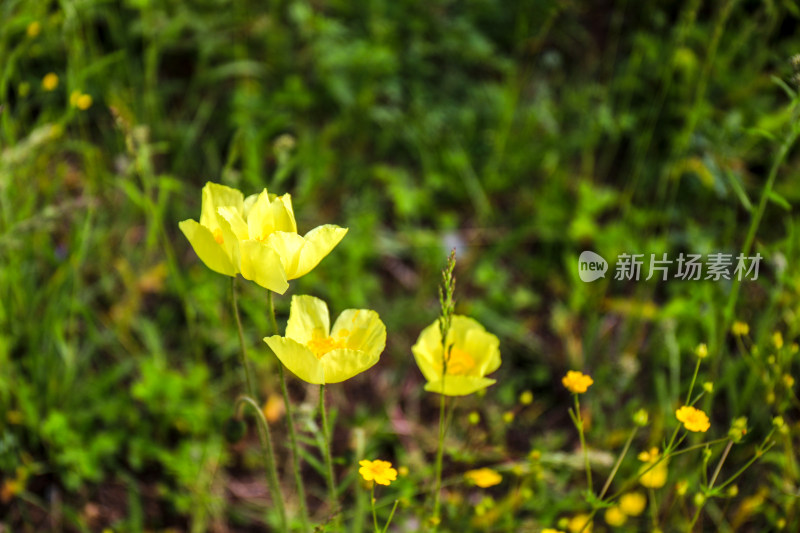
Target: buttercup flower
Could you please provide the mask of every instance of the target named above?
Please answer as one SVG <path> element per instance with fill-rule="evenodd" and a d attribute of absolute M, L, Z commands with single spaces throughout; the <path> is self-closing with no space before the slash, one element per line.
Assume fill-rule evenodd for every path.
<path fill-rule="evenodd" d="M 42 81 L 42 87 L 47 91 L 52 91 L 56 89 L 60 80 L 56 74 L 51 72 L 45 75 Z"/>
<path fill-rule="evenodd" d="M 582 373 L 582 372 L 570 370 L 562 379 L 562 383 L 571 393 L 585 393 L 589 386 L 593 385 L 593 379 L 589 376 Z"/>
<path fill-rule="evenodd" d="M 633 516 L 631 517 L 639 516 L 644 511 L 646 504 L 646 497 L 639 492 L 630 492 L 632 493 L 627 493 L 621 496 L 619 502 L 619 507 L 622 512 L 628 516 Z"/>
<path fill-rule="evenodd" d="M 302 276 L 311 271 L 341 240 L 348 230 L 334 225 L 324 225 L 311 230 L 304 236 L 298 235 L 290 195 L 277 196 L 269 194 L 265 188 L 260 194 L 245 198 L 239 190 L 209 182 L 203 188 L 200 221 L 185 220 L 178 224 L 200 259 L 213 271 L 230 276 L 239 274 L 267 289 L 282 294 L 288 289 L 288 281 Z"/>
<path fill-rule="evenodd" d="M 607 524 L 613 527 L 619 527 L 625 524 L 627 520 L 627 516 L 623 513 L 618 505 L 610 507 L 605 511 L 604 518 Z"/>
<path fill-rule="evenodd" d="M 571 518 L 568 523 L 568 528 L 571 533 L 577 533 L 582 532 L 587 533 L 591 533 L 593 526 L 590 516 L 587 514 L 578 514 Z"/>
<path fill-rule="evenodd" d="M 368 369 L 377 363 L 386 343 L 386 328 L 375 311 L 362 309 L 349 309 L 342 312 L 331 329 L 328 308 L 325 302 L 312 296 L 303 295 L 292 297 L 285 337 L 275 336 L 263 338 L 283 364 L 299 378 L 313 384 L 321 384 L 342 382 Z"/>
<path fill-rule="evenodd" d="M 690 406 L 683 406 L 676 411 L 676 418 L 681 422 L 687 430 L 694 432 L 705 432 L 709 429 L 710 425 L 709 419 L 703 411 Z"/>
<path fill-rule="evenodd" d="M 483 488 L 491 487 L 499 484 L 502 480 L 502 476 L 493 470 L 488 468 L 479 469 L 467 471 L 464 475 L 465 478 L 477 486 Z"/>
<path fill-rule="evenodd" d="M 388 461 L 378 460 L 371 461 L 362 459 L 359 463 L 361 466 L 359 473 L 365 481 L 374 481 L 375 483 L 388 486 L 390 482 L 396 480 L 398 473 L 396 469 L 392 468 L 392 464 Z"/>
<path fill-rule="evenodd" d="M 731 331 L 735 336 L 745 336 L 749 334 L 749 326 L 747 323 L 740 321 L 736 321 L 732 324 Z"/>
<path fill-rule="evenodd" d="M 427 381 L 425 390 L 451 396 L 468 395 L 494 384 L 495 380 L 484 377 L 496 370 L 501 364 L 498 337 L 486 331 L 475 319 L 460 315 L 453 315 L 451 326 L 447 336 L 447 345 L 450 349 L 446 367 L 446 374 L 443 375 L 444 364 L 440 329 L 438 319 L 422 331 L 412 350 L 417 364 Z"/>
<path fill-rule="evenodd" d="M 663 460 L 659 462 L 660 454 L 659 450 L 654 447 L 647 451 L 641 452 L 638 456 L 639 460 L 646 463 L 641 466 L 639 471 L 641 475 L 639 479 L 640 484 L 647 488 L 658 488 L 662 487 L 666 484 L 668 472 L 667 467 L 667 461 Z"/>

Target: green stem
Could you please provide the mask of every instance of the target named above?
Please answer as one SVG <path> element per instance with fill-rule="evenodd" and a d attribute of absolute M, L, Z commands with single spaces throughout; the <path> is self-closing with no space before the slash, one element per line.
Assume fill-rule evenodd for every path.
<path fill-rule="evenodd" d="M 379 533 L 380 531 L 378 525 L 375 504 L 376 503 L 374 493 L 374 487 L 375 483 L 373 480 L 370 493 L 371 501 L 371 506 L 373 519 L 374 529 L 375 533 Z"/>
<path fill-rule="evenodd" d="M 254 398 L 255 390 L 251 373 L 247 360 L 246 347 L 241 320 L 238 308 L 238 302 L 236 288 L 236 278 L 234 277 L 231 284 L 233 310 L 237 326 L 240 345 L 240 353 L 241 363 L 244 370 L 247 390 L 247 399 L 259 414 L 259 440 L 263 459 L 267 472 L 267 479 L 273 502 L 279 513 L 283 531 L 288 531 L 288 525 L 283 496 L 278 481 L 276 465 L 269 426 L 262 412 Z"/>
<path fill-rule="evenodd" d="M 623 460 L 626 455 L 639 428 L 635 427 L 632 431 L 623 448 L 606 481 L 599 495 L 599 500 L 603 498 L 610 486 Z"/>
<path fill-rule="evenodd" d="M 696 380 L 698 374 L 701 361 L 698 357 L 697 360 L 693 375 L 685 403 L 688 405 L 690 405 L 691 396 Z"/>
<path fill-rule="evenodd" d="M 236 411 L 238 412 L 242 405 L 246 405 L 252 408 L 255 413 L 259 429 L 259 436 L 261 443 L 262 458 L 267 468 L 267 480 L 275 507 L 278 509 L 281 520 L 281 530 L 285 532 L 289 532 L 283 497 L 281 491 L 276 469 L 274 457 L 271 443 L 269 427 L 263 412 L 256 401 L 251 396 L 240 396 L 236 403 Z"/>
<path fill-rule="evenodd" d="M 399 502 L 399 500 L 395 500 L 392 509 L 385 525 L 382 531 L 382 533 L 386 533 L 395 513 L 397 507 Z"/>
<path fill-rule="evenodd" d="M 588 453 L 588 450 L 586 446 L 584 432 L 583 423 L 581 415 L 578 394 L 574 394 L 576 427 L 578 431 L 582 450 L 583 452 L 586 473 L 587 483 L 587 489 L 588 493 L 592 493 L 592 481 L 591 470 Z"/>
<path fill-rule="evenodd" d="M 305 490 L 301 472 L 300 458 L 293 418 L 293 412 L 285 377 L 284 366 L 282 362 L 278 359 L 279 374 L 281 389 L 285 408 L 286 420 L 289 436 L 291 450 L 295 483 L 297 489 L 300 509 L 300 513 L 304 531 L 310 531 L 310 521 L 307 507 Z M 269 315 L 272 328 L 275 335 L 279 335 L 275 312 L 272 291 L 267 291 L 267 296 Z"/>
<path fill-rule="evenodd" d="M 331 438 L 328 426 L 325 404 L 325 384 L 321 384 L 319 392 L 319 408 L 321 416 L 324 443 L 323 450 L 326 467 L 327 481 L 328 485 L 331 513 L 338 516 L 339 508 L 337 497 L 337 493 L 336 484 L 331 453 Z M 338 518 L 335 520 L 338 522 Z"/>

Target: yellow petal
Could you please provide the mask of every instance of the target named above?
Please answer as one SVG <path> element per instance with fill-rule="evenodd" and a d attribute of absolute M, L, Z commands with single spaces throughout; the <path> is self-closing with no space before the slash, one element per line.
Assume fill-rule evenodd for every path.
<path fill-rule="evenodd" d="M 441 334 L 439 328 L 439 322 L 436 320 L 422 331 L 416 343 L 412 348 L 412 352 L 419 368 L 426 380 L 430 382 L 440 379 L 442 372 L 442 357 Z"/>
<path fill-rule="evenodd" d="M 207 267 L 216 272 L 229 276 L 235 276 L 237 271 L 232 262 L 224 247 L 215 240 L 214 236 L 210 230 L 196 221 L 190 219 L 179 222 L 179 227 L 189 241 L 196 254 Z"/>
<path fill-rule="evenodd" d="M 228 222 L 232 231 L 238 240 L 248 240 L 249 238 L 248 227 L 242 215 L 242 212 L 230 207 L 218 207 L 218 214 Z"/>
<path fill-rule="evenodd" d="M 323 338 L 329 336 L 330 326 L 329 312 L 327 305 L 323 300 L 307 295 L 294 295 L 291 300 L 290 313 L 286 329 L 286 336 L 304 345 L 314 338 Z"/>
<path fill-rule="evenodd" d="M 284 366 L 299 378 L 307 382 L 314 384 L 325 384 L 325 376 L 322 364 L 306 346 L 297 342 L 293 339 L 282 337 L 275 335 L 275 336 L 263 338 Z"/>
<path fill-rule="evenodd" d="M 258 285 L 282 295 L 289 287 L 285 272 L 279 257 L 273 248 L 264 243 L 257 241 L 249 240 L 240 242 L 240 270 L 243 278 L 255 281 Z"/>
<path fill-rule="evenodd" d="M 250 236 L 254 238 L 264 238 L 276 231 L 283 231 L 293 233 L 298 233 L 291 204 L 290 195 L 286 194 L 281 197 L 272 199 L 265 188 L 259 195 L 248 211 L 247 220 Z"/>
<path fill-rule="evenodd" d="M 296 279 L 306 274 L 316 267 L 323 258 L 330 253 L 333 248 L 340 242 L 349 229 L 333 225 L 322 225 L 308 232 L 304 237 L 305 243 L 301 250 L 296 269 L 292 272 L 288 273 L 288 279 Z"/>
<path fill-rule="evenodd" d="M 306 243 L 304 239 L 296 233 L 278 231 L 269 235 L 265 242 L 274 248 L 280 257 L 285 270 L 286 270 L 288 279 L 296 279 L 290 275 L 297 271 L 297 266 L 300 256 L 300 252 Z"/>
<path fill-rule="evenodd" d="M 471 394 L 494 384 L 497 380 L 481 377 L 447 375 L 444 381 L 444 390 L 442 390 L 442 381 L 439 379 L 426 383 L 425 390 L 430 392 L 434 392 L 450 396 L 461 396 Z"/>
<path fill-rule="evenodd" d="M 218 208 L 223 207 L 230 207 L 239 212 L 243 212 L 243 194 L 238 190 L 219 184 L 207 182 L 202 191 L 202 200 L 200 224 L 207 227 L 213 232 L 219 227 L 218 222 Z"/>
<path fill-rule="evenodd" d="M 368 369 L 378 362 L 380 352 L 376 355 L 370 352 L 360 351 L 348 349 L 338 349 L 327 353 L 320 360 L 324 369 L 324 377 L 325 383 L 336 383 L 344 381 Z"/>
<path fill-rule="evenodd" d="M 385 348 L 386 340 L 386 329 L 377 312 L 364 309 L 360 310 L 348 309 L 340 314 L 333 326 L 331 335 L 334 339 L 347 338 L 347 348 L 366 352 L 372 357 L 378 358 Z"/>
<path fill-rule="evenodd" d="M 471 375 L 484 375 L 494 372 L 501 364 L 499 345 L 499 339 L 494 335 L 486 331 L 480 323 L 466 316 L 454 315 L 452 319 L 451 328 L 448 334 L 451 342 L 473 356 L 477 364 Z"/>

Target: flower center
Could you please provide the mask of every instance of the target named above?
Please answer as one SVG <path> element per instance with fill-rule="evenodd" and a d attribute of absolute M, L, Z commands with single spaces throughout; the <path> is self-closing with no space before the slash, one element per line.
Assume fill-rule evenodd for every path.
<path fill-rule="evenodd" d="M 215 241 L 219 244 L 223 244 L 224 240 L 222 231 L 220 228 L 216 228 L 213 232 L 213 234 Z"/>
<path fill-rule="evenodd" d="M 308 346 L 311 350 L 317 359 L 321 359 L 326 354 L 333 350 L 347 348 L 347 336 L 350 333 L 346 330 L 341 330 L 338 334 L 338 340 L 331 336 L 326 337 L 314 338 L 308 342 Z"/>
<path fill-rule="evenodd" d="M 465 375 L 474 368 L 476 364 L 474 359 L 466 351 L 453 347 L 450 350 L 449 356 L 446 367 L 447 374 L 454 375 Z"/>

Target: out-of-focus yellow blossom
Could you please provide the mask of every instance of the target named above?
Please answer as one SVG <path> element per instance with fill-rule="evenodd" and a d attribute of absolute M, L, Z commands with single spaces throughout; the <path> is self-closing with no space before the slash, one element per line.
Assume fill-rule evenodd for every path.
<path fill-rule="evenodd" d="M 676 483 L 675 488 L 676 492 L 679 496 L 683 496 L 687 493 L 689 486 L 688 481 L 684 479 Z"/>
<path fill-rule="evenodd" d="M 585 533 L 589 533 L 592 531 L 593 527 L 590 516 L 587 514 L 578 514 L 570 519 L 567 526 L 571 533 L 577 533 L 581 532 Z"/>
<path fill-rule="evenodd" d="M 619 507 L 622 512 L 627 515 L 633 517 L 641 515 L 645 508 L 647 500 L 643 494 L 639 492 L 630 492 L 621 496 L 619 502 Z"/>
<path fill-rule="evenodd" d="M 375 311 L 363 309 L 349 309 L 342 312 L 331 329 L 328 307 L 324 301 L 308 295 L 292 296 L 285 338 L 275 335 L 263 339 L 285 366 L 299 378 L 313 384 L 321 384 L 342 382 L 368 369 L 378 362 L 386 341 L 386 328 Z"/>
<path fill-rule="evenodd" d="M 360 466 L 359 473 L 365 481 L 374 481 L 375 483 L 388 486 L 393 481 L 397 479 L 397 470 L 393 468 L 391 462 L 380 460 L 361 460 L 359 463 Z"/>
<path fill-rule="evenodd" d="M 710 425 L 709 419 L 703 411 L 690 406 L 681 406 L 676 412 L 676 418 L 681 422 L 687 430 L 694 432 L 705 432 L 709 429 Z"/>
<path fill-rule="evenodd" d="M 649 421 L 649 417 L 648 412 L 644 409 L 639 409 L 633 415 L 632 419 L 635 424 L 640 427 L 644 427 L 648 425 Z"/>
<path fill-rule="evenodd" d="M 494 470 L 487 468 L 482 468 L 468 471 L 463 475 L 466 479 L 478 487 L 485 488 L 491 487 L 497 485 L 502 482 L 502 476 Z"/>
<path fill-rule="evenodd" d="M 710 382 L 704 382 L 702 386 L 704 391 L 707 393 L 712 393 L 714 389 L 714 385 L 713 382 L 708 381 Z"/>
<path fill-rule="evenodd" d="M 619 527 L 623 525 L 627 520 L 627 516 L 621 511 L 620 507 L 615 505 L 607 509 L 604 514 L 604 518 L 606 522 L 609 526 L 615 527 Z"/>
<path fill-rule="evenodd" d="M 641 475 L 639 479 L 640 484 L 647 488 L 660 488 L 664 486 L 666 482 L 668 473 L 667 466 L 667 460 L 663 460 L 659 462 L 660 454 L 659 450 L 654 447 L 647 451 L 641 452 L 638 456 L 639 460 L 646 463 L 641 466 L 639 471 Z"/>
<path fill-rule="evenodd" d="M 26 32 L 29 38 L 33 38 L 37 37 L 41 31 L 41 25 L 39 21 L 32 21 L 27 27 Z"/>
<path fill-rule="evenodd" d="M 185 220 L 178 224 L 200 259 L 213 271 L 230 276 L 239 274 L 267 289 L 282 294 L 288 289 L 288 281 L 302 276 L 311 271 L 341 240 L 348 230 L 334 225 L 324 225 L 311 230 L 304 236 L 298 235 L 290 195 L 277 196 L 269 194 L 265 188 L 261 193 L 245 198 L 239 190 L 209 182 L 203 188 L 200 221 Z"/>
<path fill-rule="evenodd" d="M 514 420 L 515 416 L 513 412 L 511 411 L 507 411 L 503 413 L 503 419 L 504 423 L 509 424 L 511 424 Z"/>
<path fill-rule="evenodd" d="M 695 352 L 696 356 L 700 359 L 705 359 L 708 355 L 708 349 L 706 344 L 705 343 L 701 343 L 696 347 Z"/>
<path fill-rule="evenodd" d="M 564 533 L 563 531 L 551 528 L 544 528 L 541 533 Z"/>
<path fill-rule="evenodd" d="M 531 391 L 527 390 L 523 392 L 522 392 L 519 397 L 519 402 L 523 405 L 529 405 L 532 403 L 533 399 L 533 394 Z"/>
<path fill-rule="evenodd" d="M 92 105 L 93 101 L 91 96 L 87 94 L 82 93 L 78 90 L 74 90 L 70 95 L 69 102 L 72 107 L 76 107 L 81 110 L 86 110 Z"/>
<path fill-rule="evenodd" d="M 42 81 L 42 86 L 45 91 L 52 91 L 56 89 L 60 80 L 56 74 L 51 72 L 45 75 Z"/>
<path fill-rule="evenodd" d="M 471 394 L 494 384 L 495 380 L 484 377 L 498 369 L 501 363 L 498 337 L 485 330 L 481 324 L 469 317 L 458 315 L 453 315 L 450 329 L 447 335 L 447 345 L 449 349 L 449 357 L 445 365 L 443 359 L 443 352 L 438 319 L 424 329 L 412 349 L 417 365 L 427 381 L 425 390 L 451 396 L 461 396 Z M 446 366 L 446 375 L 442 372 Z"/>
<path fill-rule="evenodd" d="M 476 425 L 481 422 L 479 421 L 481 420 L 480 415 L 477 411 L 473 411 L 469 413 L 468 418 L 470 425 Z"/>
<path fill-rule="evenodd" d="M 739 336 L 745 336 L 749 334 L 749 326 L 747 323 L 740 321 L 735 321 L 731 327 L 731 331 L 734 335 Z"/>
<path fill-rule="evenodd" d="M 593 385 L 593 379 L 588 375 L 586 375 L 579 371 L 570 370 L 562 379 L 562 384 L 571 392 L 577 394 L 586 392 L 589 386 Z"/>
<path fill-rule="evenodd" d="M 792 375 L 787 374 L 782 375 L 782 379 L 784 383 L 787 388 L 791 388 L 795 385 L 795 380 Z"/>
<path fill-rule="evenodd" d="M 780 350 L 784 345 L 784 341 L 782 335 L 780 331 L 775 331 L 772 336 L 772 340 L 774 345 L 776 349 Z"/>

